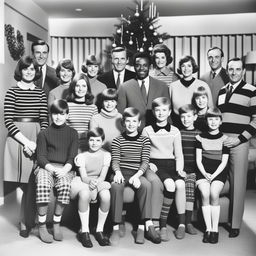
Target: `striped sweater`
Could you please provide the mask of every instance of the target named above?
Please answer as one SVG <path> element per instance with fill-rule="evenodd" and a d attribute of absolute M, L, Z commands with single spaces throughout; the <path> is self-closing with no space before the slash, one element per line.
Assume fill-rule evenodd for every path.
<path fill-rule="evenodd" d="M 35 118 L 39 120 L 40 126 L 42 130 L 48 127 L 48 116 L 47 101 L 46 96 L 43 90 L 39 88 L 35 87 L 33 90 L 31 89 L 26 90 L 16 86 L 9 89 L 6 94 L 4 101 L 4 119 L 6 128 L 8 129 L 9 135 L 13 136 L 20 132 L 14 122 L 14 118 Z"/>
<path fill-rule="evenodd" d="M 140 170 L 144 173 L 148 167 L 149 162 L 150 150 L 150 142 L 148 138 L 139 134 L 134 137 L 130 137 L 123 133 L 123 134 L 114 139 L 112 143 L 112 168 L 114 172 L 119 171 L 123 168 L 127 169 L 134 170 L 135 173 Z"/>
<path fill-rule="evenodd" d="M 228 85 L 224 86 L 219 92 L 217 103 L 218 107 L 222 113 L 222 121 L 221 132 L 228 133 L 237 134 L 239 139 L 242 143 L 248 141 L 256 132 L 256 87 L 245 82 L 241 80 L 241 83 L 236 87 L 231 96 L 228 102 L 225 102 L 226 94 L 226 89 Z"/>
<path fill-rule="evenodd" d="M 179 80 L 179 78 L 177 74 L 175 74 L 175 72 L 169 68 L 167 67 L 165 67 L 160 70 L 158 69 L 153 69 L 150 73 L 149 75 L 156 79 L 165 82 L 169 87 L 172 82 Z"/>

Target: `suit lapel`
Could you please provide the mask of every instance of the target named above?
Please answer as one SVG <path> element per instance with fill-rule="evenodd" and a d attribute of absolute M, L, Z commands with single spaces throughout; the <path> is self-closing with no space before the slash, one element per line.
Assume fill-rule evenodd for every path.
<path fill-rule="evenodd" d="M 149 85 L 148 98 L 147 105 L 152 103 L 152 102 L 155 97 L 155 95 L 157 91 L 157 87 L 154 83 L 154 81 L 150 76 L 149 79 Z"/>

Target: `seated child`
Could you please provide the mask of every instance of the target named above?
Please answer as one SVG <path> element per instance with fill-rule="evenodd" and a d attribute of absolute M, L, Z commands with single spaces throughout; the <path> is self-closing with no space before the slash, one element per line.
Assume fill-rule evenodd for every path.
<path fill-rule="evenodd" d="M 206 89 L 202 86 L 201 86 L 197 88 L 193 94 L 192 99 L 192 104 L 195 108 L 197 112 L 197 117 L 194 123 L 195 128 L 201 131 L 201 132 L 208 131 L 208 125 L 207 127 L 205 116 L 207 111 L 209 107 L 209 97 Z"/>
<path fill-rule="evenodd" d="M 150 151 L 150 143 L 149 139 L 138 132 L 138 129 L 141 123 L 140 114 L 136 108 L 131 107 L 124 109 L 123 120 L 123 124 L 126 131 L 112 141 L 112 167 L 114 174 L 113 181 L 111 185 L 111 206 L 112 220 L 114 225 L 112 234 L 110 238 L 111 245 L 117 245 L 120 239 L 119 230 L 119 225 L 122 221 L 123 200 L 124 188 L 127 186 L 131 187 L 135 192 L 139 205 L 141 216 L 140 215 L 141 222 L 138 228 L 135 243 L 142 244 L 144 243 L 144 225 L 145 223 L 146 232 L 145 236 L 154 243 L 159 243 L 161 242 L 160 238 L 155 229 L 151 219 L 151 183 L 143 176 L 148 167 Z"/>
<path fill-rule="evenodd" d="M 75 174 L 72 170 L 74 159 L 78 151 L 78 136 L 77 131 L 67 125 L 66 122 L 69 110 L 67 102 L 64 100 L 55 100 L 50 108 L 52 123 L 47 129 L 40 132 L 37 139 L 37 161 L 39 167 L 35 170 L 36 180 L 36 198 L 39 228 L 39 236 L 42 241 L 46 243 L 52 243 L 54 238 L 54 240 L 61 241 L 63 237 L 60 227 L 61 218 L 65 205 L 69 204 L 70 198 L 70 188 L 71 182 Z M 50 200 L 50 193 L 53 186 L 57 191 L 57 196 L 53 219 L 53 236 L 47 231 L 46 223 L 48 204 Z"/>
<path fill-rule="evenodd" d="M 155 165 L 157 169 L 156 173 L 164 184 L 164 196 L 162 208 L 160 216 L 160 235 L 162 241 L 169 241 L 170 237 L 166 227 L 169 211 L 176 193 L 175 199 L 179 220 L 179 224 L 178 228 L 175 232 L 176 239 L 183 239 L 185 235 L 185 185 L 184 178 L 186 174 L 183 170 L 184 162 L 182 150 L 181 137 L 180 131 L 174 126 L 167 122 L 171 112 L 171 104 L 167 97 L 159 97 L 152 101 L 152 110 L 156 119 L 155 123 L 144 128 L 143 135 L 149 137 L 151 143 L 150 162 Z"/>
<path fill-rule="evenodd" d="M 197 117 L 196 110 L 192 104 L 186 104 L 179 109 L 179 113 L 183 129 L 179 131 L 181 132 L 182 144 L 184 159 L 184 170 L 186 173 L 185 181 L 186 199 L 186 217 L 185 215 L 186 232 L 192 235 L 196 235 L 197 233 L 196 229 L 192 226 L 192 215 L 194 207 L 195 198 L 196 182 L 196 140 L 195 136 L 201 133 L 199 130 L 195 129 L 194 124 Z"/>
<path fill-rule="evenodd" d="M 100 203 L 98 211 L 98 221 L 95 234 L 95 238 L 101 246 L 106 246 L 110 244 L 108 237 L 105 236 L 103 232 L 104 225 L 110 208 L 110 184 L 104 180 L 109 169 L 111 158 L 111 154 L 102 148 L 105 135 L 103 129 L 99 127 L 93 129 L 88 132 L 87 137 L 89 147 L 89 151 L 78 154 L 75 159 L 75 163 L 79 170 L 80 175 L 74 178 L 71 184 L 71 199 L 78 197 L 78 211 L 81 222 L 81 228 L 80 239 L 83 246 L 89 248 L 93 247 L 89 233 L 89 219 L 90 203 L 98 198 Z"/>
<path fill-rule="evenodd" d="M 227 178 L 227 169 L 225 168 L 227 164 L 229 155 L 229 149 L 224 146 L 224 142 L 228 136 L 222 134 L 219 130 L 222 118 L 220 110 L 216 108 L 207 110 L 206 118 L 208 127 L 208 131 L 196 136 L 197 143 L 196 146 L 196 160 L 198 169 L 197 178 L 197 185 L 200 191 L 202 198 L 202 212 L 206 227 L 203 239 L 203 243 L 218 243 L 218 227 L 220 211 L 219 196 Z"/>

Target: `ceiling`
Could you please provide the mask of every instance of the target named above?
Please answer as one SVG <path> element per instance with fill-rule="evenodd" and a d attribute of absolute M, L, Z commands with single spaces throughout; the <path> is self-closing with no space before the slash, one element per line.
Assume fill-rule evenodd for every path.
<path fill-rule="evenodd" d="M 122 13 L 125 17 L 133 13 L 136 6 L 136 0 L 32 0 L 48 14 L 50 18 L 88 18 L 111 17 L 119 17 Z M 255 0 L 152 0 L 154 1 L 142 0 L 137 0 L 140 8 L 141 1 L 148 7 L 148 3 L 155 2 L 157 11 L 161 16 L 170 16 L 216 14 L 242 13 L 256 12 L 256 7 Z M 76 7 L 82 9 L 81 11 L 75 11 Z"/>

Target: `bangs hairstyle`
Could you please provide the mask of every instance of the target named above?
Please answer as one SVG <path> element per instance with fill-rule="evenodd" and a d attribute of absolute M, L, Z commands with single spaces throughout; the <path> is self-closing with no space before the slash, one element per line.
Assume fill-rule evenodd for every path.
<path fill-rule="evenodd" d="M 207 91 L 205 87 L 201 86 L 197 88 L 194 92 L 192 97 L 192 101 L 191 101 L 194 106 L 197 107 L 197 105 L 195 99 L 200 96 L 204 95 L 208 96 L 207 97 L 209 101 L 209 96 Z"/>
<path fill-rule="evenodd" d="M 199 70 L 199 69 L 196 63 L 194 58 L 191 56 L 187 55 L 187 56 L 182 57 L 179 62 L 179 68 L 177 70 L 178 73 L 181 74 L 182 74 L 181 70 L 181 66 L 185 63 L 190 61 L 192 65 L 193 69 L 192 72 L 195 73 Z"/>
<path fill-rule="evenodd" d="M 57 100 L 59 99 L 55 100 L 54 101 L 50 107 L 50 113 L 53 114 L 65 114 L 63 113 L 68 114 L 69 112 L 69 108 L 66 100 L 61 99 Z"/>
<path fill-rule="evenodd" d="M 70 84 L 69 89 L 69 94 L 67 98 L 67 101 L 70 102 L 74 102 L 76 97 L 75 90 L 76 85 L 79 80 L 84 80 L 86 83 L 87 87 L 87 91 L 85 97 L 85 104 L 90 105 L 93 103 L 94 96 L 93 96 L 91 92 L 91 88 L 90 84 L 89 79 L 86 74 L 82 73 L 77 73 L 79 74 L 76 74 Z"/>
<path fill-rule="evenodd" d="M 152 101 L 152 109 L 153 111 L 156 107 L 160 106 L 164 106 L 162 105 L 167 106 L 165 105 L 169 106 L 169 109 L 171 109 L 171 103 L 169 99 L 165 97 L 159 97 L 155 99 Z"/>
<path fill-rule="evenodd" d="M 124 122 L 127 117 L 133 117 L 138 116 L 138 120 L 140 121 L 141 119 L 141 115 L 138 109 L 137 109 L 133 107 L 127 107 L 129 108 L 125 108 L 123 115 L 122 121 Z"/>
<path fill-rule="evenodd" d="M 219 109 L 215 107 L 216 108 L 211 108 L 207 110 L 205 118 L 212 117 L 220 117 L 222 120 L 222 115 L 220 110 Z"/>
<path fill-rule="evenodd" d="M 102 74 L 103 72 L 103 67 L 101 66 L 101 62 L 98 58 L 97 59 L 95 55 L 89 55 L 83 63 L 81 67 L 82 72 L 87 73 L 88 71 L 88 65 L 97 65 L 99 68 L 97 75 Z"/>
<path fill-rule="evenodd" d="M 183 106 L 179 108 L 179 115 L 186 113 L 193 112 L 194 116 L 197 112 L 196 109 L 192 104 L 187 104 L 183 105 Z"/>
<path fill-rule="evenodd" d="M 72 78 L 74 77 L 76 72 L 75 73 L 75 69 L 73 63 L 70 59 L 63 59 L 61 60 L 60 60 L 56 68 L 56 74 L 59 79 L 60 77 L 60 73 L 61 67 L 66 68 L 64 69 L 68 69 L 72 71 Z"/>
<path fill-rule="evenodd" d="M 36 72 L 35 71 L 35 76 L 33 80 L 33 81 L 37 80 L 41 77 L 41 73 L 39 69 L 39 67 L 36 61 L 33 57 L 28 55 L 29 56 L 25 56 L 21 57 L 17 63 L 14 73 L 14 79 L 17 81 L 21 81 L 22 79 L 22 70 L 28 68 L 32 63 L 34 67 Z"/>
<path fill-rule="evenodd" d="M 110 89 L 106 89 L 102 91 L 101 96 L 102 101 L 107 100 L 113 100 L 117 101 L 118 97 L 117 92 L 117 90 L 113 88 L 108 88 Z"/>
<path fill-rule="evenodd" d="M 167 62 L 166 65 L 166 66 L 172 63 L 173 59 L 171 56 L 171 50 L 164 44 L 156 44 L 153 49 L 152 61 L 154 66 L 156 66 L 155 59 L 156 57 L 156 53 L 164 53 L 166 57 Z"/>
<path fill-rule="evenodd" d="M 87 140 L 90 141 L 88 140 L 92 137 L 101 137 L 102 141 L 104 141 L 105 137 L 105 135 L 104 130 L 100 127 L 96 127 L 96 128 L 89 130 L 87 134 Z"/>

